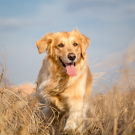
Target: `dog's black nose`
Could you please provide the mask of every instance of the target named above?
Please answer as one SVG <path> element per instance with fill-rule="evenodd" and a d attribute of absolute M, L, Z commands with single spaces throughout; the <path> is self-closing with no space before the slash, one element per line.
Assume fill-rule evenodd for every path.
<path fill-rule="evenodd" d="M 74 53 L 69 53 L 68 55 L 68 59 L 72 61 L 75 60 L 76 56 Z"/>

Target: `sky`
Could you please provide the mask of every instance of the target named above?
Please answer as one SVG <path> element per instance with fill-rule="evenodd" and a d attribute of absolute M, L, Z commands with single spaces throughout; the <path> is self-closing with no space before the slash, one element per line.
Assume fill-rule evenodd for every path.
<path fill-rule="evenodd" d="M 15 84 L 20 84 L 24 82 L 36 82 L 37 76 L 41 66 L 45 54 L 39 54 L 35 44 L 36 40 L 37 41 L 47 33 L 50 32 L 71 31 L 77 28 L 79 29 L 79 31 L 89 37 L 91 41 L 89 47 L 87 51 L 89 63 L 90 67 L 92 67 L 94 62 L 99 63 L 106 58 L 118 59 L 119 55 L 123 54 L 128 47 L 135 38 L 135 0 L 26 0 L 11 0 L 13 1 L 5 0 L 0 0 L 0 44 L 4 45 L 5 51 L 1 45 L 0 50 L 6 57 L 6 62 L 7 76 L 10 81 Z M 2 56 L 0 56 L 0 62 L 4 66 L 4 61 Z"/>

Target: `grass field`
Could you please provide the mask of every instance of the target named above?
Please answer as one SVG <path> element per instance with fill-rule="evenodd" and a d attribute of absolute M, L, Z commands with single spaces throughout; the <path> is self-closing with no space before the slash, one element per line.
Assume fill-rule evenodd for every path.
<path fill-rule="evenodd" d="M 119 76 L 116 80 L 114 84 L 108 88 L 109 87 L 104 86 L 103 88 L 108 90 L 104 93 L 99 93 L 91 97 L 89 101 L 88 118 L 85 120 L 86 126 L 82 134 L 83 135 L 135 135 L 135 74 L 134 70 L 126 66 L 122 66 L 124 67 L 119 71 Z M 53 112 L 53 114 L 47 122 L 45 122 L 45 116 L 41 111 L 43 107 L 47 107 L 46 105 L 38 103 L 37 99 L 29 93 L 27 92 L 29 89 L 25 87 L 21 88 L 17 86 L 8 86 L 6 83 L 6 74 L 5 69 L 2 65 L 2 71 L 0 75 L 0 134 L 3 135 L 52 135 L 56 134 L 56 130 L 58 134 L 62 134 L 63 127 L 62 121 L 55 123 L 60 127 L 54 130 L 51 125 L 55 117 L 55 113 L 58 113 L 56 109 L 49 106 Z M 134 63 L 134 56 L 131 56 L 132 53 L 129 53 L 131 57 L 127 56 L 125 60 L 126 65 L 132 65 L 131 62 Z"/>

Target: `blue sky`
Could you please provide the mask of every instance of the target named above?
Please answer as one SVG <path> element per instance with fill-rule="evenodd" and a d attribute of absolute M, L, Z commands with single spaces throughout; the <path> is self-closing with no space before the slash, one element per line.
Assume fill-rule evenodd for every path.
<path fill-rule="evenodd" d="M 84 34 L 90 38 L 91 40 L 90 46 L 87 51 L 89 60 L 89 65 L 91 66 L 93 61 L 97 59 L 97 63 L 110 56 L 114 57 L 116 53 L 118 55 L 125 51 L 130 43 L 134 40 L 135 36 L 135 0 L 54 0 L 11 0 L 13 1 L 5 0 L 0 0 L 0 44 L 4 45 L 5 49 L 5 53 L 7 65 L 7 75 L 11 82 L 18 84 L 25 82 L 35 82 L 45 54 L 39 55 L 36 47 L 34 43 L 44 35 L 49 32 L 67 31 L 71 31 L 76 28 L 77 28 Z M 0 56 L 0 63 L 4 64 L 2 56 Z M 0 51 L 4 53 L 4 49 L 0 46 Z"/>

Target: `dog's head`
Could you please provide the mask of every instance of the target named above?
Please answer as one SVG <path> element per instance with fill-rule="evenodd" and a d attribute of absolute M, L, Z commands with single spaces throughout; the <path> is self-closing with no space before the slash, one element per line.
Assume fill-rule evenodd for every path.
<path fill-rule="evenodd" d="M 65 67 L 68 75 L 73 76 L 75 76 L 77 73 L 76 67 L 75 69 L 76 64 L 78 64 L 81 59 L 85 59 L 86 55 L 86 51 L 89 45 L 90 41 L 90 39 L 84 35 L 79 32 L 78 30 L 73 30 L 75 31 L 67 32 L 62 32 L 52 33 L 48 33 L 42 38 L 38 41 L 37 40 L 36 45 L 40 54 L 44 52 L 45 50 L 47 51 L 47 55 L 51 58 L 57 60 L 57 62 L 61 63 L 61 66 Z"/>

